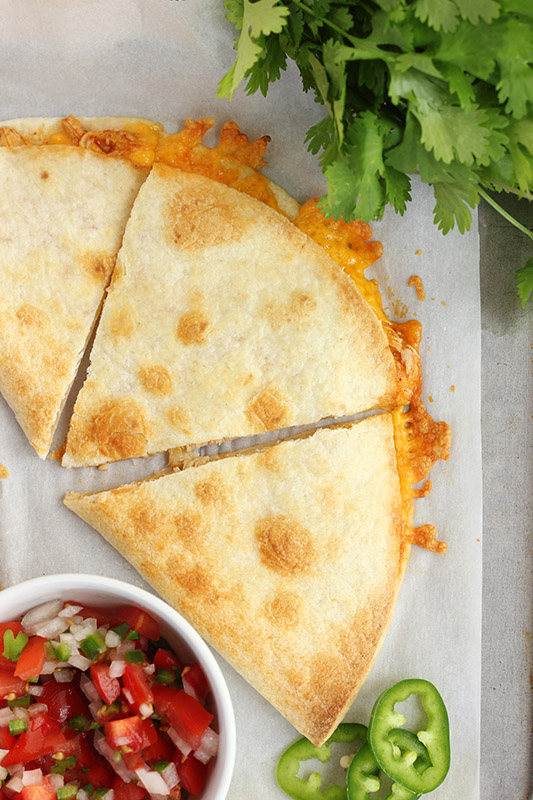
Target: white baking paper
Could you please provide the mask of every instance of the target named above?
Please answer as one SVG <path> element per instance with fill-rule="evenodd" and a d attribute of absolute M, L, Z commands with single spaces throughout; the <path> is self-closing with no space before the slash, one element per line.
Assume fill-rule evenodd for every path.
<path fill-rule="evenodd" d="M 433 797 L 479 800 L 479 766 L 481 579 L 480 339 L 479 258 L 476 217 L 470 234 L 442 236 L 432 223 L 432 192 L 415 181 L 413 201 L 403 219 L 391 212 L 373 226 L 375 237 L 383 242 L 385 254 L 371 272 L 379 278 L 385 304 L 397 319 L 415 317 L 423 323 L 424 394 L 433 417 L 448 421 L 454 433 L 450 461 L 438 463 L 432 472 L 433 492 L 417 504 L 417 522 L 433 522 L 450 548 L 444 557 L 413 548 L 394 621 L 375 666 L 346 719 L 367 723 L 374 699 L 384 688 L 406 677 L 423 677 L 437 684 L 449 709 L 452 737 L 452 771 Z M 86 115 L 137 115 L 161 120 L 171 132 L 178 129 L 185 117 L 215 116 L 218 126 L 233 118 L 250 137 L 271 134 L 265 173 L 299 200 L 324 192 L 324 182 L 314 157 L 305 151 L 305 131 L 322 117 L 324 110 L 302 91 L 298 72 L 291 65 L 266 98 L 238 93 L 231 104 L 215 97 L 216 84 L 233 62 L 232 26 L 226 22 L 221 0 L 9 0 L 0 1 L 0 117 Z M 0 483 L 0 581 L 4 587 L 44 573 L 89 572 L 120 578 L 148 588 L 135 571 L 100 537 L 61 504 L 65 490 L 99 490 L 149 474 L 164 464 L 164 456 L 112 465 L 108 470 L 64 470 L 54 461 L 41 462 L 26 441 L 9 408 L 0 397 L 0 459 L 11 475 Z M 237 723 L 237 761 L 228 800 L 281 800 L 284 796 L 275 783 L 275 766 L 282 751 L 296 736 L 295 730 L 228 665 L 219 659 L 233 698 Z M 422 276 L 427 298 L 421 303 L 407 281 L 413 273 Z M 56 443 L 66 427 L 64 419 Z"/>

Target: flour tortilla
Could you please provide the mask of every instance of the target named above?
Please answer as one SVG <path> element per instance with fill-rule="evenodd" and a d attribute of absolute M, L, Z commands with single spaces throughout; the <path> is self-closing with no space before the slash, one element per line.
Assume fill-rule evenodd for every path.
<path fill-rule="evenodd" d="M 0 147 L 0 362 L 0 390 L 13 410 L 29 441 L 41 458 L 48 454 L 59 416 L 97 317 L 135 197 L 148 172 L 124 160 L 70 145 L 28 146 Z M 0 122 L 0 129 L 19 132 L 26 141 L 38 142 L 61 128 L 60 120 L 31 119 Z M 92 120 L 93 127 L 119 127 L 132 119 Z"/>
<path fill-rule="evenodd" d="M 351 425 L 320 429 L 306 438 L 284 441 L 253 455 L 235 455 L 153 479 L 95 494 L 67 493 L 65 504 L 106 538 L 170 604 L 187 617 L 197 630 L 305 736 L 318 745 L 325 741 L 343 717 L 370 670 L 389 626 L 403 575 L 408 549 L 402 538 L 400 489 L 390 414 L 380 414 Z"/>
<path fill-rule="evenodd" d="M 67 440 L 63 466 L 95 465 L 176 448 L 236 438 L 392 405 L 397 389 L 396 369 L 382 326 L 353 283 L 321 247 L 299 231 L 293 223 L 258 200 L 205 177 L 155 163 L 133 206 L 93 348 L 87 380 L 78 396 Z"/>

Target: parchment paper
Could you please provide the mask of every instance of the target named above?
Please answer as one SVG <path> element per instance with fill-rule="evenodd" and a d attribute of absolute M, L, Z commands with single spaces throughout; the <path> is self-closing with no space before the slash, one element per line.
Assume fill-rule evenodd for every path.
<path fill-rule="evenodd" d="M 371 272 L 379 278 L 385 302 L 397 319 L 415 317 L 423 322 L 424 393 L 433 417 L 449 421 L 454 435 L 450 461 L 437 464 L 432 473 L 433 492 L 417 504 L 417 523 L 433 522 L 450 549 L 441 557 L 414 547 L 391 629 L 373 670 L 346 719 L 367 723 L 374 699 L 385 687 L 405 677 L 426 677 L 438 686 L 449 708 L 452 736 L 452 769 L 433 798 L 479 799 L 479 739 L 481 580 L 480 340 L 479 271 L 477 216 L 470 234 L 442 236 L 432 223 L 432 191 L 415 182 L 413 201 L 403 219 L 391 212 L 373 226 L 375 237 L 383 242 L 385 254 Z M 250 137 L 271 134 L 266 174 L 300 200 L 324 193 L 324 182 L 314 157 L 307 153 L 303 142 L 306 130 L 323 116 L 323 109 L 302 91 L 297 71 L 290 67 L 265 98 L 239 93 L 232 103 L 215 98 L 215 85 L 232 63 L 232 27 L 225 20 L 221 0 L 25 0 L 0 1 L 0 118 L 47 115 L 138 115 L 163 121 L 169 131 L 176 130 L 185 117 L 215 116 L 219 125 L 233 118 Z M 3 587 L 37 575 L 74 571 L 114 576 L 148 588 L 134 570 L 102 538 L 61 505 L 64 492 L 70 489 L 95 491 L 149 474 L 164 464 L 164 456 L 110 466 L 109 470 L 64 470 L 54 461 L 41 462 L 30 447 L 7 406 L 0 397 L 0 461 L 9 469 L 10 477 L 0 483 L 0 580 Z M 275 784 L 274 769 L 281 752 L 296 736 L 294 729 L 229 666 L 219 658 L 234 701 L 237 723 L 237 762 L 228 800 L 280 800 L 284 795 Z M 422 276 L 427 298 L 421 303 L 406 282 L 413 273 Z M 58 445 L 66 426 L 64 419 L 57 438 Z"/>

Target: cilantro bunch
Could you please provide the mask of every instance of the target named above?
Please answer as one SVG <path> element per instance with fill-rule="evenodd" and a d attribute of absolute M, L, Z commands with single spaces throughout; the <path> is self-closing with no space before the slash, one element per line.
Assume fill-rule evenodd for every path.
<path fill-rule="evenodd" d="M 402 215 L 411 196 L 411 175 L 416 174 L 434 189 L 434 221 L 444 234 L 456 225 L 462 233 L 471 226 L 471 211 L 482 197 L 532 240 L 532 232 L 508 215 L 486 190 L 512 192 L 531 198 L 533 188 L 533 0 L 226 0 L 227 19 L 236 26 L 236 61 L 218 86 L 218 95 L 231 98 L 239 84 L 245 80 L 247 93 L 261 92 L 266 95 L 269 84 L 279 78 L 289 59 L 296 61 L 305 90 L 313 90 L 317 101 L 327 107 L 327 116 L 307 132 L 310 152 L 317 154 L 329 187 L 321 205 L 327 216 L 380 220 L 388 203 Z M 515 276 L 523 306 L 533 292 L 533 256 Z"/>

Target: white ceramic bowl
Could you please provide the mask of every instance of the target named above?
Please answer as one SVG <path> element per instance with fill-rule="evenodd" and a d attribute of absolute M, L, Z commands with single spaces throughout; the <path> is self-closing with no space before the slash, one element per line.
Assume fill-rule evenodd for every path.
<path fill-rule="evenodd" d="M 220 735 L 219 751 L 200 800 L 224 800 L 228 791 L 234 767 L 236 742 L 234 713 L 228 689 L 220 669 L 210 650 L 200 636 L 188 622 L 167 604 L 150 593 L 124 582 L 100 576 L 77 574 L 60 574 L 32 579 L 0 591 L 0 622 L 18 619 L 29 609 L 52 599 L 74 600 L 90 606 L 109 607 L 132 604 L 143 608 L 157 619 L 163 636 L 184 661 L 188 659 L 198 661 L 201 665 L 211 688 L 215 707 L 210 710 L 214 713 L 216 726 Z"/>

